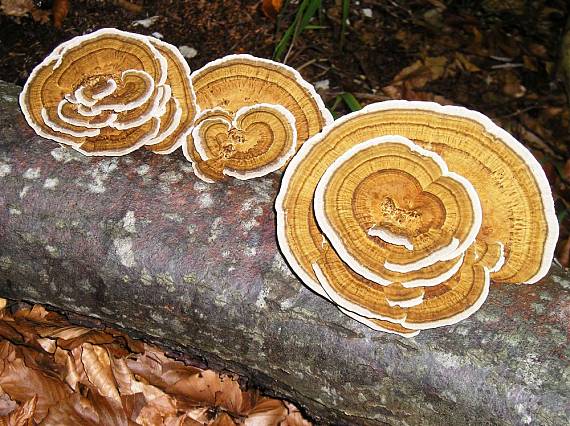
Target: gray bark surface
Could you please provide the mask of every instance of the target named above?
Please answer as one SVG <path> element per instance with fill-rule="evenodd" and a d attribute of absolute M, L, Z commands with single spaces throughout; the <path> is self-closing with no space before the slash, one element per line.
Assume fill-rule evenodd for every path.
<path fill-rule="evenodd" d="M 488 300 L 478 313 L 456 325 L 423 332 L 417 337 L 408 339 L 373 331 L 345 316 L 330 303 L 308 290 L 290 271 L 277 248 L 273 204 L 279 185 L 279 176 L 211 185 L 198 181 L 179 152 L 164 157 L 141 150 L 120 158 L 90 158 L 38 136 L 26 124 L 16 101 L 20 88 L 0 82 L 0 296 L 48 304 L 60 309 L 98 318 L 204 361 L 210 366 L 241 373 L 253 384 L 298 402 L 320 424 L 520 424 L 570 424 L 570 371 L 569 364 L 570 280 L 568 274 L 555 268 L 547 278 L 535 286 L 492 286 Z"/>

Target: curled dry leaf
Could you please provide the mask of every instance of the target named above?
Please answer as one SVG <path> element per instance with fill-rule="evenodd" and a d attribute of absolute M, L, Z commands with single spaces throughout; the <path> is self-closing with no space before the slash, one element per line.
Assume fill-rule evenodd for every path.
<path fill-rule="evenodd" d="M 34 426 L 35 424 L 33 421 L 33 416 L 36 409 L 37 401 L 37 396 L 34 396 L 33 398 L 25 402 L 8 414 L 0 417 L 0 426 Z"/>
<path fill-rule="evenodd" d="M 10 16 L 14 16 L 18 17 L 26 15 L 35 9 L 35 6 L 33 0 L 1 0 L 0 6 L 0 10 L 5 14 Z"/>
<path fill-rule="evenodd" d="M 54 27 L 61 30 L 64 21 L 69 11 L 69 0 L 54 0 L 52 8 Z"/>
<path fill-rule="evenodd" d="M 27 367 L 21 358 L 14 358 L 15 352 L 15 348 L 12 347 L 9 356 L 4 359 L 3 367 L 0 377 L 0 385 L 5 392 L 9 395 L 11 399 L 21 403 L 27 401 L 37 396 L 37 401 L 34 413 L 34 420 L 40 422 L 46 415 L 50 407 L 56 405 L 71 393 L 70 389 L 62 382 L 54 378 L 39 370 Z"/>
<path fill-rule="evenodd" d="M 111 398 L 118 401 L 120 398 L 116 383 L 111 368 L 111 362 L 107 350 L 100 346 L 94 346 L 86 342 L 82 347 L 81 359 L 86 373 L 89 380 L 101 395 Z"/>

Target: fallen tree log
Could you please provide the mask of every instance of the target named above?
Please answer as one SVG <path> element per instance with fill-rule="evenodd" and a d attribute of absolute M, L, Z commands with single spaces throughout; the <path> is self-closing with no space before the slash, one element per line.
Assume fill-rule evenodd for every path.
<path fill-rule="evenodd" d="M 163 157 L 141 150 L 121 158 L 87 158 L 71 149 L 40 138 L 26 124 L 17 104 L 18 87 L 0 83 L 0 296 L 49 304 L 60 309 L 94 317 L 187 354 L 213 367 L 234 371 L 247 377 L 251 383 L 298 402 L 320 424 L 459 424 L 488 422 L 494 424 L 566 424 L 570 422 L 568 369 L 570 305 L 570 276 L 556 267 L 546 279 L 534 286 L 493 286 L 487 302 L 477 314 L 454 326 L 423 332 L 418 337 L 407 339 L 373 331 L 340 313 L 334 306 L 311 292 L 292 274 L 277 249 L 273 203 L 279 184 L 278 175 L 250 181 L 208 185 L 195 178 L 189 163 L 178 153 Z"/>

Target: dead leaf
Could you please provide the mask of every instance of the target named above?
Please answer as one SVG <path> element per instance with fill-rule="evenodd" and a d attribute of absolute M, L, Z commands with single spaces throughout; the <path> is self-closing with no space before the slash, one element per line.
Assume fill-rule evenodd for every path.
<path fill-rule="evenodd" d="M 213 422 L 209 423 L 209 425 L 214 426 L 235 426 L 236 424 L 230 416 L 226 413 L 220 413 Z M 267 425 L 271 424 L 272 423 L 267 423 Z"/>
<path fill-rule="evenodd" d="M 4 361 L 4 368 L 0 376 L 0 385 L 5 392 L 9 395 L 11 399 L 19 402 L 23 402 L 32 399 L 36 394 L 38 398 L 34 418 L 38 422 L 44 418 L 49 408 L 55 405 L 68 396 L 70 390 L 65 384 L 58 380 L 49 376 L 38 370 L 27 367 L 21 358 L 17 358 L 12 361 Z"/>
<path fill-rule="evenodd" d="M 81 360 L 86 373 L 89 380 L 95 387 L 100 394 L 119 402 L 120 398 L 111 368 L 111 364 L 108 353 L 105 348 L 98 346 L 94 346 L 89 343 L 82 344 Z"/>
<path fill-rule="evenodd" d="M 275 424 L 276 425 L 285 420 L 287 413 L 287 409 L 282 401 L 263 397 L 259 399 L 257 404 L 250 412 L 244 423 L 247 426 L 262 426 Z"/>
<path fill-rule="evenodd" d="M 61 30 L 64 21 L 69 11 L 69 4 L 68 0 L 54 0 L 52 8 L 54 27 Z"/>
<path fill-rule="evenodd" d="M 283 5 L 283 0 L 263 0 L 262 3 L 262 10 L 263 12 L 268 18 L 275 19 L 279 13 Z"/>
<path fill-rule="evenodd" d="M 34 426 L 33 417 L 37 402 L 37 396 L 34 396 L 33 398 L 25 402 L 16 409 L 9 414 L 0 418 L 0 426 Z"/>
<path fill-rule="evenodd" d="M 458 63 L 462 69 L 468 72 L 473 73 L 481 71 L 479 67 L 478 67 L 474 64 L 464 55 L 461 53 L 457 52 L 455 53 L 456 63 Z"/>
<path fill-rule="evenodd" d="M 36 8 L 32 0 L 1 0 L 0 8 L 4 14 L 11 16 L 21 17 L 26 15 L 34 9 Z"/>
<path fill-rule="evenodd" d="M 285 406 L 288 412 L 286 419 L 280 423 L 280 426 L 311 426 L 311 423 L 303 418 L 302 414 L 296 406 L 290 402 L 284 401 Z"/>

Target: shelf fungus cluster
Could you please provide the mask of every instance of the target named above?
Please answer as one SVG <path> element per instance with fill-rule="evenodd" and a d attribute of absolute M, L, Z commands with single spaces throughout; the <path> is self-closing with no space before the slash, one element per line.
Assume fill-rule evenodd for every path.
<path fill-rule="evenodd" d="M 332 116 L 311 84 L 305 81 L 297 71 L 285 65 L 272 61 L 244 54 L 227 56 L 211 62 L 191 75 L 200 113 L 197 117 L 192 131 L 183 146 L 184 155 L 192 162 L 197 177 L 209 182 L 223 180 L 228 176 L 243 179 L 259 177 L 282 168 L 306 139 L 321 131 L 324 126 L 332 122 Z"/>
<path fill-rule="evenodd" d="M 179 147 L 192 124 L 196 113 L 195 96 L 188 76 L 190 71 L 185 60 L 176 48 L 157 39 L 112 29 L 103 29 L 86 35 L 73 38 L 59 46 L 34 69 L 26 83 L 20 97 L 21 108 L 28 122 L 39 135 L 69 145 L 87 155 L 123 155 L 145 145 L 152 145 L 156 151 L 166 152 Z"/>
<path fill-rule="evenodd" d="M 27 121 L 39 135 L 70 146 L 87 155 L 123 155 L 142 147 L 159 154 L 170 154 L 180 146 L 200 179 L 209 182 L 221 181 L 229 177 L 244 179 L 259 177 L 284 167 L 304 141 L 332 122 L 332 116 L 315 90 L 296 70 L 276 62 L 247 55 L 230 55 L 212 62 L 191 74 L 189 67 L 177 48 L 155 38 L 108 28 L 74 38 L 59 46 L 33 70 L 20 96 L 21 107 Z"/>
<path fill-rule="evenodd" d="M 486 300 L 491 280 L 497 283 L 534 283 L 547 273 L 559 232 L 549 185 L 539 163 L 520 143 L 481 114 L 462 108 L 423 102 L 388 101 L 371 105 L 360 111 L 341 118 L 307 141 L 291 161 L 285 173 L 276 203 L 278 240 L 285 257 L 300 278 L 314 291 L 333 302 L 346 314 L 375 329 L 412 337 L 421 330 L 454 324 L 476 312 Z"/>

